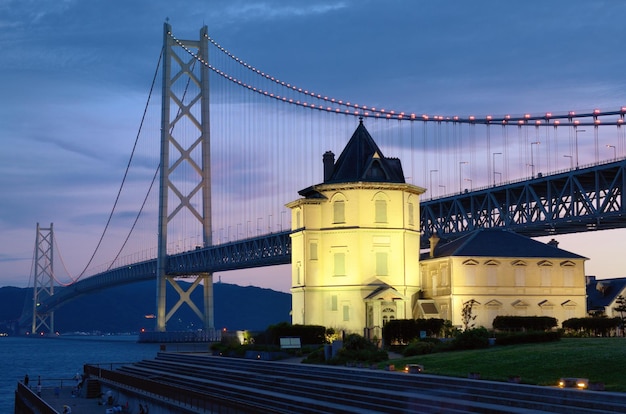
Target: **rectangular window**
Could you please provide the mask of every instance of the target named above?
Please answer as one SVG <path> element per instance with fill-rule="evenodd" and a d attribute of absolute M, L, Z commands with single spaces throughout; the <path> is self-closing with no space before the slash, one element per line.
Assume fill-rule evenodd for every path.
<path fill-rule="evenodd" d="M 378 223 L 386 223 L 387 221 L 387 204 L 385 200 L 375 200 L 375 222 Z"/>
<path fill-rule="evenodd" d="M 449 282 L 449 275 L 448 268 L 449 267 L 445 266 L 441 268 L 441 285 L 444 286 L 448 286 Z"/>
<path fill-rule="evenodd" d="M 379 276 L 384 276 L 388 275 L 388 256 L 387 252 L 376 252 L 376 275 Z"/>
<path fill-rule="evenodd" d="M 412 202 L 408 203 L 408 223 L 411 227 L 412 226 L 415 224 L 414 215 L 414 206 Z"/>
<path fill-rule="evenodd" d="M 540 267 L 541 281 L 541 286 L 547 287 L 551 286 L 551 268 L 549 267 L 542 267 L 541 269 Z"/>
<path fill-rule="evenodd" d="M 475 286 L 476 282 L 476 266 L 467 266 L 463 269 L 465 270 L 466 280 L 466 286 Z"/>
<path fill-rule="evenodd" d="M 343 321 L 349 321 L 349 306 L 347 305 L 343 305 Z"/>
<path fill-rule="evenodd" d="M 346 275 L 345 264 L 345 253 L 335 253 L 334 256 L 334 275 L 337 276 L 344 276 Z"/>
<path fill-rule="evenodd" d="M 495 266 L 487 266 L 487 285 L 490 286 L 497 286 L 497 267 Z"/>
<path fill-rule="evenodd" d="M 335 201 L 333 204 L 334 214 L 333 219 L 333 223 L 345 223 L 345 205 L 344 201 L 338 200 L 340 201 Z"/>
<path fill-rule="evenodd" d="M 337 295 L 332 295 L 331 298 L 331 311 L 336 311 L 338 310 Z"/>
<path fill-rule="evenodd" d="M 515 286 L 522 287 L 526 286 L 525 285 L 525 267 L 519 266 L 515 268 Z"/>
<path fill-rule="evenodd" d="M 566 287 L 573 287 L 574 285 L 574 270 L 570 268 L 567 268 L 563 269 L 563 286 Z"/>
<path fill-rule="evenodd" d="M 311 242 L 310 245 L 310 260 L 318 260 L 317 243 L 318 242 Z"/>

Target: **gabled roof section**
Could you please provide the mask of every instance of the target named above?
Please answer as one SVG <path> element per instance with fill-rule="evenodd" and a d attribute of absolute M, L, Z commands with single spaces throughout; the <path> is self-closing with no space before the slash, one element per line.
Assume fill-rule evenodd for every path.
<path fill-rule="evenodd" d="M 626 294 L 626 278 L 598 279 L 594 277 L 589 277 L 586 287 L 588 306 L 588 310 L 605 310 L 605 307 L 610 306 L 617 297 L 617 296 Z"/>
<path fill-rule="evenodd" d="M 400 299 L 403 300 L 408 300 L 408 298 L 401 294 L 394 288 L 386 284 L 379 287 L 364 298 L 366 300 L 378 300 L 391 301 Z"/>
<path fill-rule="evenodd" d="M 372 182 L 405 183 L 404 176 L 400 160 L 396 158 L 386 158 L 381 151 L 363 124 L 362 118 L 357 128 L 335 164 L 331 177 L 323 182 L 327 183 Z"/>
<path fill-rule="evenodd" d="M 438 243 L 434 252 L 434 258 L 454 256 L 469 257 L 498 257 L 539 258 L 578 259 L 586 259 L 585 257 L 572 253 L 549 244 L 543 243 L 505 229 L 479 229 L 448 243 Z M 427 253 L 422 259 L 428 259 Z"/>

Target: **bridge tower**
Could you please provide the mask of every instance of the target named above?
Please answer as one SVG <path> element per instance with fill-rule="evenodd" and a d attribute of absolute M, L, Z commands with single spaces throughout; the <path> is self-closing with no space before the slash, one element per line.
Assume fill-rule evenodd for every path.
<path fill-rule="evenodd" d="M 212 245 L 211 204 L 210 141 L 209 114 L 209 69 L 204 63 L 208 58 L 208 35 L 206 25 L 200 31 L 200 39 L 196 41 L 177 39 L 173 37 L 170 24 L 164 23 L 161 139 L 159 214 L 157 269 L 157 311 L 156 330 L 163 333 L 166 329 L 166 323 L 185 302 L 202 319 L 205 332 L 210 334 L 214 331 L 213 290 L 212 274 L 206 273 L 191 275 L 169 272 L 167 263 L 168 229 L 172 229 L 174 219 L 181 218 L 199 223 L 202 229 L 203 247 Z M 204 307 L 203 312 L 191 301 L 191 293 L 201 285 L 203 289 Z M 169 282 L 178 294 L 177 302 L 167 310 L 166 289 Z M 196 278 L 187 292 L 175 280 L 180 277 Z M 186 175 L 191 171 L 195 178 Z"/>
<path fill-rule="evenodd" d="M 45 327 L 49 333 L 54 333 L 54 312 L 38 313 L 38 304 L 44 299 L 54 295 L 54 281 L 53 252 L 54 241 L 53 224 L 51 223 L 49 228 L 42 228 L 37 222 L 34 265 L 33 304 L 31 333 L 35 334 L 40 331 L 40 328 Z"/>

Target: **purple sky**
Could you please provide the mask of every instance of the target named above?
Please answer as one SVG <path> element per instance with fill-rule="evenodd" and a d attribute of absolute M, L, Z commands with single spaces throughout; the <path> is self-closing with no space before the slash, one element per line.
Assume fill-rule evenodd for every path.
<path fill-rule="evenodd" d="M 626 105 L 626 57 L 623 53 L 625 3 L 612 1 L 584 1 L 570 0 L 513 2 L 489 1 L 254 1 L 188 1 L 183 3 L 155 0 L 150 2 L 53 0 L 27 1 L 0 1 L 1 46 L 0 69 L 0 286 L 27 286 L 30 280 L 36 223 L 46 226 L 52 222 L 68 269 L 74 273 L 82 270 L 102 231 L 126 165 L 161 47 L 163 23 L 167 17 L 180 38 L 197 38 L 200 27 L 206 23 L 211 37 L 261 70 L 321 92 L 374 106 L 399 108 L 418 113 L 443 114 L 535 113 L 599 109 L 610 110 Z M 625 232 L 618 230 L 557 237 L 562 248 L 589 257 L 587 272 L 601 278 L 624 276 L 624 257 L 620 249 Z M 221 274 L 223 282 L 255 285 L 289 291 L 288 271 L 284 268 Z"/>

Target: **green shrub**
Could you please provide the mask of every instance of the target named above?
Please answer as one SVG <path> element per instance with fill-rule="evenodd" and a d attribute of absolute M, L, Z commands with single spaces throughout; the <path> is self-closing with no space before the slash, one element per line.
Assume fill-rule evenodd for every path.
<path fill-rule="evenodd" d="M 582 335 L 580 336 L 610 336 L 611 332 L 620 326 L 621 322 L 619 317 L 612 318 L 602 317 L 588 317 L 586 318 L 574 318 L 564 321 L 562 325 L 570 334 L 574 332 Z"/>
<path fill-rule="evenodd" d="M 312 325 L 292 325 L 286 322 L 283 322 L 278 324 L 269 326 L 266 331 L 254 338 L 256 343 L 264 343 L 276 345 L 280 345 L 280 337 L 299 337 L 302 345 L 319 345 L 325 343 L 325 338 L 326 328 L 322 326 Z"/>
<path fill-rule="evenodd" d="M 404 357 L 408 357 L 412 356 L 421 355 L 432 353 L 435 347 L 435 344 L 431 342 L 421 341 L 417 341 L 411 343 L 404 349 L 403 354 Z"/>
<path fill-rule="evenodd" d="M 307 355 L 307 357 L 302 360 L 302 363 L 315 364 L 323 364 L 327 361 L 325 361 L 325 356 L 324 349 L 323 347 L 315 350 Z"/>
<path fill-rule="evenodd" d="M 478 328 L 474 328 L 466 330 L 458 334 L 452 342 L 452 348 L 456 350 L 464 350 L 486 348 L 489 346 L 489 339 L 490 335 L 487 329 L 483 327 Z"/>
<path fill-rule="evenodd" d="M 386 351 L 378 349 L 376 345 L 372 343 L 362 336 L 355 334 L 349 334 L 344 339 L 343 348 L 338 351 L 335 357 L 330 360 L 329 363 L 335 365 L 343 365 L 349 362 L 354 362 L 375 363 L 385 361 L 389 359 Z"/>
<path fill-rule="evenodd" d="M 383 327 L 383 338 L 386 345 L 401 344 L 406 344 L 420 337 L 421 332 L 426 332 L 426 335 L 431 336 L 436 336 L 440 335 L 443 329 L 445 321 L 443 319 L 432 318 L 428 319 L 399 319 L 390 321 Z"/>
<path fill-rule="evenodd" d="M 493 321 L 493 328 L 498 330 L 515 331 L 523 330 L 536 331 L 543 331 L 551 329 L 557 326 L 557 319 L 552 317 L 542 316 L 497 316 Z"/>

